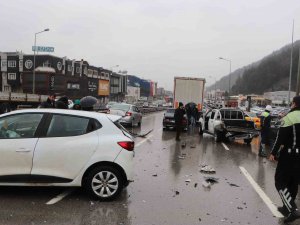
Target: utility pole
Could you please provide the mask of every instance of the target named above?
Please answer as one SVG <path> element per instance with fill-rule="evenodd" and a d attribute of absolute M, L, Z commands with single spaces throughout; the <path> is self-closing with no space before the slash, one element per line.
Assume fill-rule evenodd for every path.
<path fill-rule="evenodd" d="M 293 59 L 293 45 L 294 29 L 294 20 L 293 20 L 292 35 L 292 41 L 291 50 L 291 54 L 290 69 L 289 80 L 289 84 L 288 99 L 288 103 L 290 106 L 290 99 L 291 85 L 292 75 Z"/>
<path fill-rule="evenodd" d="M 300 88 L 300 47 L 299 49 L 299 54 L 298 69 L 297 76 L 296 91 L 296 96 L 300 95 L 299 94 Z"/>

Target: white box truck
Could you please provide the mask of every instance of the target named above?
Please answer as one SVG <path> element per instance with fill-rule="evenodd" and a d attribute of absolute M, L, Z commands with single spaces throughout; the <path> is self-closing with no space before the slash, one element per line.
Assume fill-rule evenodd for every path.
<path fill-rule="evenodd" d="M 174 77 L 174 93 L 173 91 L 174 97 L 174 103 L 173 105 L 176 109 L 181 101 L 185 106 L 188 103 L 192 102 L 196 104 L 199 112 L 200 111 L 202 110 L 203 103 L 204 91 L 205 79 L 203 78 L 183 77 Z"/>

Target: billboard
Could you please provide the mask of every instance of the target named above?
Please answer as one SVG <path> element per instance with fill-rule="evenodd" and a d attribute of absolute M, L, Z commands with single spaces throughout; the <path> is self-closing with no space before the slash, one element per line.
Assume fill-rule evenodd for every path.
<path fill-rule="evenodd" d="M 101 96 L 108 96 L 109 94 L 110 85 L 109 84 L 109 80 L 99 80 L 98 91 L 98 95 Z"/>

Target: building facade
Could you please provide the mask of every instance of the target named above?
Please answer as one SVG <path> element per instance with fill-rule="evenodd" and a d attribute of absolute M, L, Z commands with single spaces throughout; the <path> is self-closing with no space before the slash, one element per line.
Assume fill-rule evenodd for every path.
<path fill-rule="evenodd" d="M 1 76 L 0 83 L 0 91 L 4 92 L 33 93 L 33 71 L 35 71 L 35 94 L 40 94 L 47 95 L 50 93 L 55 93 L 58 95 L 67 95 L 70 99 L 75 99 L 90 95 L 99 99 L 102 104 L 109 102 L 110 88 L 110 79 L 112 72 L 101 67 L 92 66 L 86 61 L 82 60 L 78 61 L 69 59 L 66 57 L 59 57 L 51 55 L 36 55 L 35 60 L 35 69 L 34 66 L 34 56 L 30 54 L 24 54 L 21 52 L 0 52 L 0 60 L 1 64 L 0 72 Z M 118 87 L 123 91 L 125 96 L 127 85 L 123 79 L 122 87 Z"/>

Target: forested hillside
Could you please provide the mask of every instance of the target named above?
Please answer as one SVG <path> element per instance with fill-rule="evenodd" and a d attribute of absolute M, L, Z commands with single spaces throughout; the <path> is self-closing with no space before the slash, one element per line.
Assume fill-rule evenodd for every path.
<path fill-rule="evenodd" d="M 241 68 L 231 73 L 231 84 L 232 82 L 231 93 L 234 94 L 262 94 L 268 91 L 273 91 L 288 90 L 290 63 L 291 44 L 276 51 L 262 59 L 254 63 L 243 68 Z M 300 40 L 294 43 L 293 54 L 292 88 L 292 92 L 296 89 L 296 85 L 298 65 L 299 55 Z M 229 80 L 229 74 L 217 82 L 217 87 L 224 90 L 228 90 Z M 214 89 L 214 85 L 210 87 L 208 89 Z"/>

